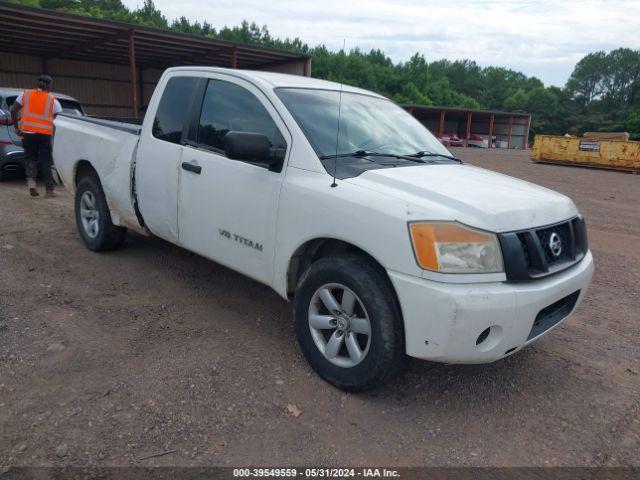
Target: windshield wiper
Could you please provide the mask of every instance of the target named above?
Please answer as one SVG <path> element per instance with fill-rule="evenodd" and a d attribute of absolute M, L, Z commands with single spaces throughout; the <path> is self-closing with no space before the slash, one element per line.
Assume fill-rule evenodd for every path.
<path fill-rule="evenodd" d="M 413 154 L 407 155 L 409 157 L 421 159 L 427 157 L 439 157 L 444 158 L 455 161 L 461 164 L 464 163 L 462 159 L 455 157 L 449 155 L 436 153 L 425 151 L 420 151 Z"/>
<path fill-rule="evenodd" d="M 323 160 L 333 158 L 357 157 L 369 156 L 370 155 L 374 153 L 375 152 L 368 152 L 364 150 L 359 150 L 352 152 L 348 153 L 334 154 L 323 155 L 319 157 L 319 158 Z"/>
<path fill-rule="evenodd" d="M 354 158 L 371 157 L 388 157 L 402 159 L 418 163 L 427 163 L 419 157 L 411 155 L 406 155 L 390 153 L 375 152 L 371 152 L 363 150 L 358 150 L 353 152 L 347 153 L 337 154 L 323 155 L 319 157 L 322 160 L 337 158 L 356 157 Z"/>

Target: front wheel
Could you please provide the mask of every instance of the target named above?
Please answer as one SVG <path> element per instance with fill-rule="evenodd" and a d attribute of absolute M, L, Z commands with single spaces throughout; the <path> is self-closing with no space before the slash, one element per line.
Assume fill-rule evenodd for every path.
<path fill-rule="evenodd" d="M 312 264 L 299 281 L 294 302 L 294 310 L 297 338 L 304 354 L 313 369 L 323 378 L 337 387 L 349 391 L 362 391 L 376 388 L 397 375 L 406 363 L 403 322 L 394 292 L 388 279 L 382 270 L 364 257 L 356 255 L 341 255 L 323 258 Z"/>
<path fill-rule="evenodd" d="M 77 186 L 75 194 L 75 213 L 77 229 L 85 245 L 92 251 L 107 251 L 117 249 L 124 243 L 126 236 L 126 228 L 113 225 L 105 196 L 99 180 L 96 176 L 88 176 L 81 179 Z"/>

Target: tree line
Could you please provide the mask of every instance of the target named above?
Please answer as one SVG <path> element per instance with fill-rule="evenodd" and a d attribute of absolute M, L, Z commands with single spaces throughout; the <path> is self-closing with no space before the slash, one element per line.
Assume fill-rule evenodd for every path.
<path fill-rule="evenodd" d="M 472 60 L 440 60 L 428 62 L 422 54 L 416 53 L 406 62 L 394 63 L 383 51 L 376 49 L 366 52 L 356 48 L 346 51 L 331 51 L 324 45 L 311 47 L 298 38 L 279 39 L 272 36 L 267 27 L 244 21 L 238 26 L 216 29 L 205 20 L 192 22 L 184 17 L 169 22 L 151 0 L 145 0 L 143 6 L 131 11 L 119 0 L 13 0 L 17 3 L 126 22 L 212 38 L 253 44 L 307 54 L 312 57 L 312 76 L 345 83 L 378 92 L 398 102 L 453 107 L 489 109 L 532 113 L 531 134 L 581 134 L 587 131 L 629 131 L 635 139 L 640 140 L 640 50 L 620 48 L 607 52 L 601 51 L 590 53 L 578 62 L 564 87 L 546 86 L 538 78 L 504 67 L 482 67 Z"/>

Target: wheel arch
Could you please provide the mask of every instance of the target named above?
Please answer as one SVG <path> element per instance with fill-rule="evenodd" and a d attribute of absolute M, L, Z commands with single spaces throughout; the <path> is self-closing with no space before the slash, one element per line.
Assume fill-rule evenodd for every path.
<path fill-rule="evenodd" d="M 84 177 L 95 175 L 99 181 L 99 176 L 97 170 L 93 166 L 89 160 L 82 159 L 77 161 L 74 167 L 73 180 L 74 178 L 74 189 L 78 184 Z"/>
<path fill-rule="evenodd" d="M 387 280 L 395 296 L 395 301 L 398 302 L 398 296 L 385 268 L 379 260 L 373 255 L 363 248 L 348 241 L 330 237 L 318 237 L 306 241 L 297 248 L 289 260 L 286 276 L 286 286 L 287 296 L 290 300 L 294 297 L 297 284 L 303 273 L 316 261 L 327 256 L 341 254 L 356 254 L 362 256 L 371 262 L 383 275 Z"/>
<path fill-rule="evenodd" d="M 84 178 L 91 177 L 95 177 L 96 180 L 100 188 L 103 189 L 102 181 L 98 172 L 91 162 L 85 159 L 80 159 L 75 163 L 73 173 L 73 192 L 75 195 L 79 184 Z M 114 218 L 110 206 L 109 199 L 105 195 L 105 199 L 110 212 L 112 222 L 116 225 L 120 225 L 118 217 Z"/>

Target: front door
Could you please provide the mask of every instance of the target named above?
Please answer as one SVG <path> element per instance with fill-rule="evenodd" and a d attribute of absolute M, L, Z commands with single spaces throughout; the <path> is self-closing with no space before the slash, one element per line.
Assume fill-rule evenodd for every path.
<path fill-rule="evenodd" d="M 266 164 L 233 160 L 225 157 L 223 136 L 230 131 L 254 132 L 267 135 L 273 147 L 286 148 L 290 141 L 288 130 L 270 103 L 256 87 L 235 77 L 220 75 L 209 79 L 205 92 L 198 124 L 191 128 L 181 160 L 178 209 L 179 242 L 184 247 L 267 284 L 271 284 L 273 272 L 273 258 L 275 246 L 278 200 L 284 173 L 284 165 L 269 169 Z"/>

